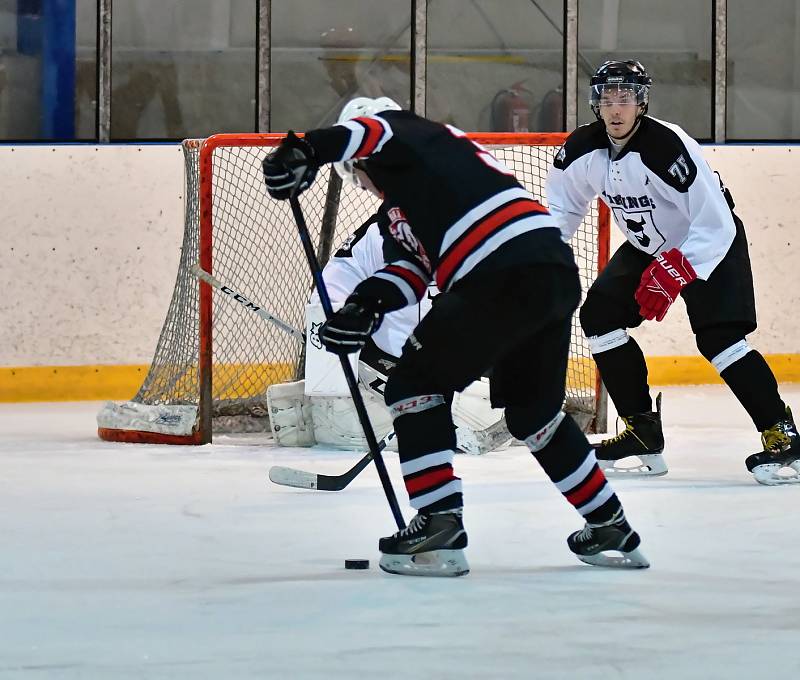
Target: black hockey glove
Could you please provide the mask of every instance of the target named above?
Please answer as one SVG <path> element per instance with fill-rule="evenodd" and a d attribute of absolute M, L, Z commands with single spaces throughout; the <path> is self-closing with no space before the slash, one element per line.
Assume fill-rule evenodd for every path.
<path fill-rule="evenodd" d="M 320 327 L 319 338 L 328 351 L 337 354 L 348 354 L 356 352 L 363 348 L 370 336 L 379 328 L 383 315 L 362 300 L 356 298 L 348 302 L 327 321 Z"/>
<path fill-rule="evenodd" d="M 306 189 L 313 183 L 319 166 L 314 150 L 308 143 L 296 136 L 293 131 L 289 131 L 276 150 L 266 156 L 263 162 L 263 173 L 268 192 L 274 198 L 280 200 L 288 200 L 293 193 L 299 194 Z"/>

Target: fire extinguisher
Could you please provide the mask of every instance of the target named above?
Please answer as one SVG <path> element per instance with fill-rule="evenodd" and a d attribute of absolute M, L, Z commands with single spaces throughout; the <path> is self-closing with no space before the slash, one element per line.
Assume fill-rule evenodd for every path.
<path fill-rule="evenodd" d="M 513 84 L 510 88 L 501 90 L 493 99 L 491 108 L 492 126 L 493 131 L 504 132 L 530 132 L 531 102 L 532 92 L 523 86 L 521 81 Z"/>

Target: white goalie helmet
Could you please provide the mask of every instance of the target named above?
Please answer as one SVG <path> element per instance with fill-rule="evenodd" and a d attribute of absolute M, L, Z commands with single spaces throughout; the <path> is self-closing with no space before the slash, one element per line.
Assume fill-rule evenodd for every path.
<path fill-rule="evenodd" d="M 343 108 L 336 123 L 340 124 L 361 117 L 374 115 L 383 111 L 392 110 L 401 110 L 401 106 L 389 97 L 370 98 L 366 97 L 356 97 L 348 102 Z M 354 160 L 333 163 L 336 173 L 344 180 L 360 188 L 361 185 L 355 173 Z"/>

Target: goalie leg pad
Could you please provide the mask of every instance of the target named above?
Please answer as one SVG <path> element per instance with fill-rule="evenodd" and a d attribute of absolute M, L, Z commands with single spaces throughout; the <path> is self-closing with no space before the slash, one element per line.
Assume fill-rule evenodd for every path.
<path fill-rule="evenodd" d="M 513 438 L 507 428 L 502 409 L 492 407 L 490 399 L 490 386 L 487 380 L 481 379 L 476 381 L 462 391 L 454 395 L 451 410 L 456 429 L 457 445 L 459 450 L 472 455 L 481 455 L 498 448 Z"/>
<path fill-rule="evenodd" d="M 315 444 L 314 423 L 311 411 L 311 400 L 304 394 L 305 381 L 275 384 L 267 388 L 267 400 L 270 424 L 275 440 L 279 445 L 289 447 L 307 447 Z"/>
<path fill-rule="evenodd" d="M 352 399 L 348 397 L 311 397 L 311 406 L 316 442 L 321 445 L 350 450 L 361 451 L 366 450 L 368 446 Z M 368 415 L 377 439 L 381 439 L 392 430 L 392 419 L 383 401 L 361 388 L 361 392 Z"/>

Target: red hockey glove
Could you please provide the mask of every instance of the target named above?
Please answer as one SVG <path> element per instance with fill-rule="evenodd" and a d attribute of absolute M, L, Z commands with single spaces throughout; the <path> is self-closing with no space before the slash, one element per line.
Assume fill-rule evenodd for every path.
<path fill-rule="evenodd" d="M 658 256 L 644 271 L 638 288 L 635 294 L 635 298 L 640 308 L 640 313 L 644 319 L 662 321 L 671 305 L 675 300 L 682 289 L 697 278 L 696 274 L 692 266 L 684 256 L 679 249 L 675 248 Z"/>

